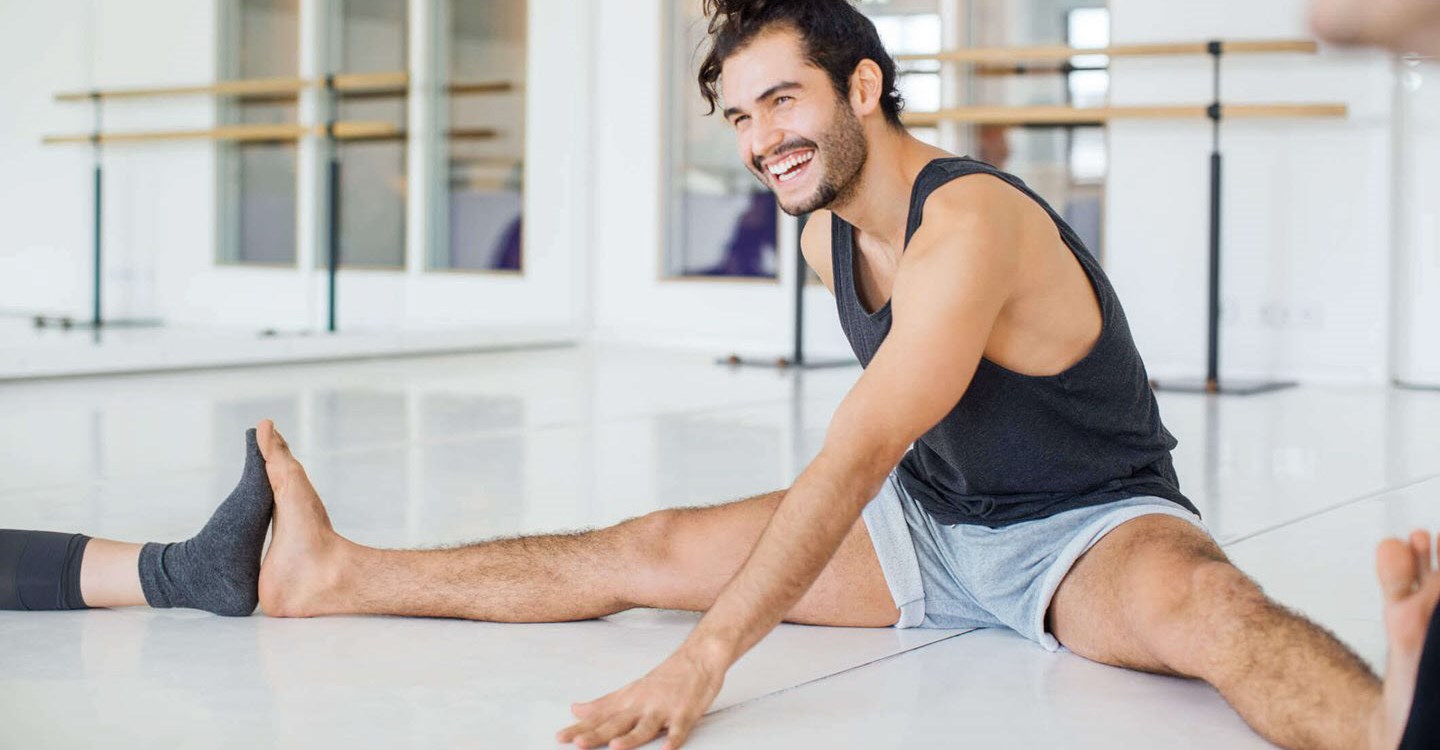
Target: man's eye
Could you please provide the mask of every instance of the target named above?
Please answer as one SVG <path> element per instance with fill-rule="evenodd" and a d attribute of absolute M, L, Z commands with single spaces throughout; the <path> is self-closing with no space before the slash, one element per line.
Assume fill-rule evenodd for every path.
<path fill-rule="evenodd" d="M 776 105 L 781 104 L 787 101 L 793 101 L 793 97 L 786 95 L 782 95 L 777 97 L 775 101 Z"/>
<path fill-rule="evenodd" d="M 736 128 L 744 121 L 748 120 L 750 116 L 742 115 L 737 117 L 733 120 L 733 124 Z"/>

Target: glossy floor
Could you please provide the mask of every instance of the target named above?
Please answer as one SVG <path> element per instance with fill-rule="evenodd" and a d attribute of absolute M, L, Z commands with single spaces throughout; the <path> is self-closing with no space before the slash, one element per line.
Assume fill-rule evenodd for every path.
<path fill-rule="evenodd" d="M 721 502 L 782 487 L 817 453 L 830 415 L 860 371 L 854 368 L 796 373 L 717 367 L 704 357 L 639 350 L 582 348 L 348 363 L 15 383 L 0 388 L 0 527 L 69 530 L 136 541 L 182 538 L 199 526 L 238 474 L 242 430 L 264 416 L 277 419 L 326 500 L 338 530 L 362 542 L 390 546 L 430 546 L 498 536 L 607 525 L 660 507 Z M 519 625 L 386 618 L 222 619 L 196 612 L 133 610 L 0 614 L 0 745 L 33 747 L 93 744 L 272 745 L 551 747 L 571 701 L 595 698 L 643 674 L 681 640 L 699 615 L 642 609 L 582 623 Z M 1109 669 L 1065 653 L 1051 655 L 1009 633 L 823 628 L 783 625 L 737 664 L 691 747 L 916 746 L 1265 746 L 1204 684 Z M 1381 389 L 1305 387 L 1264 396 L 1222 399 L 1162 393 L 1162 414 L 1181 444 L 1175 455 L 1182 482 L 1236 562 L 1279 599 L 1313 616 L 1378 665 L 1385 650 L 1370 556 L 1378 539 L 1419 525 L 1440 529 L 1440 393 Z"/>

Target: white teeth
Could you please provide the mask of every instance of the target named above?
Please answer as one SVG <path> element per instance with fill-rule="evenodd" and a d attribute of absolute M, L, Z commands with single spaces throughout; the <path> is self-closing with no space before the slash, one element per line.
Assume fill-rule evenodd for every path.
<path fill-rule="evenodd" d="M 789 157 L 779 162 L 768 167 L 768 171 L 773 175 L 779 177 L 800 164 L 807 162 L 813 157 L 813 152 L 805 152 L 805 153 Z"/>

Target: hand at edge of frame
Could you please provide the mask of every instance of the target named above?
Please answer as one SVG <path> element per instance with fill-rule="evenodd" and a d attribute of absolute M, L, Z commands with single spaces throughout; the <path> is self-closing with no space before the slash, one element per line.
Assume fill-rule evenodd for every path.
<path fill-rule="evenodd" d="M 713 660 L 706 659 L 696 651 L 682 647 L 643 677 L 616 691 L 593 701 L 572 704 L 572 713 L 579 721 L 556 734 L 557 741 L 563 744 L 573 743 L 582 748 L 595 748 L 608 744 L 612 750 L 628 750 L 647 743 L 664 731 L 669 736 L 662 750 L 679 750 L 687 740 L 693 728 L 713 702 L 723 686 L 725 669 Z"/>

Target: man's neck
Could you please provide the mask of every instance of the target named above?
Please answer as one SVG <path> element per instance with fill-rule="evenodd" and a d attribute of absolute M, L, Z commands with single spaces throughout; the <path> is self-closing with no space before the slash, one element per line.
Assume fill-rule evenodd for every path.
<path fill-rule="evenodd" d="M 897 257 L 903 249 L 911 193 L 916 177 L 928 162 L 948 154 L 915 138 L 908 133 L 882 123 L 868 135 L 868 155 L 851 195 L 841 204 L 832 205 L 832 210 L 860 233 L 867 241 L 867 245 Z"/>

